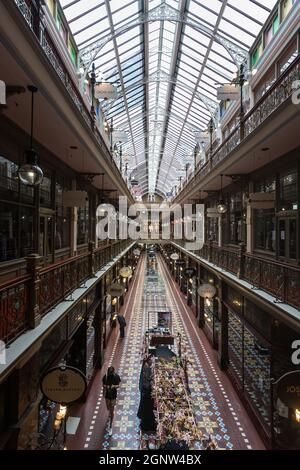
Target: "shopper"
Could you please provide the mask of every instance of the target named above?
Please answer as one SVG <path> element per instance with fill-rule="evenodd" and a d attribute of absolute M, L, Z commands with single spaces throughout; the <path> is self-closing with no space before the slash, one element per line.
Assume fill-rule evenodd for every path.
<path fill-rule="evenodd" d="M 125 334 L 126 321 L 123 315 L 118 314 L 118 316 L 117 317 L 120 328 L 120 338 L 124 338 Z"/>
<path fill-rule="evenodd" d="M 112 436 L 112 425 L 114 417 L 114 409 L 116 404 L 117 396 L 117 392 L 121 379 L 115 371 L 114 367 L 110 366 L 108 369 L 107 373 L 103 378 L 102 383 L 103 381 L 103 393 L 105 398 L 107 410 L 109 411 L 109 416 L 110 424 L 109 435 Z"/>

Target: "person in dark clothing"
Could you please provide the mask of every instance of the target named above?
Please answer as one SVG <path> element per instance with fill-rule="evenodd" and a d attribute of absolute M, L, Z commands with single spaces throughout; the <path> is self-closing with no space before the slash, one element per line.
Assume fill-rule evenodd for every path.
<path fill-rule="evenodd" d="M 112 366 L 108 368 L 107 374 L 103 377 L 102 381 L 103 385 L 103 391 L 106 403 L 106 406 L 109 412 L 110 426 L 109 435 L 112 436 L 112 424 L 114 416 L 114 410 L 116 403 L 117 396 L 117 392 L 121 379 Z"/>
<path fill-rule="evenodd" d="M 118 316 L 117 317 L 120 329 L 120 338 L 124 338 L 125 334 L 125 331 L 126 321 L 123 315 L 118 314 Z"/>

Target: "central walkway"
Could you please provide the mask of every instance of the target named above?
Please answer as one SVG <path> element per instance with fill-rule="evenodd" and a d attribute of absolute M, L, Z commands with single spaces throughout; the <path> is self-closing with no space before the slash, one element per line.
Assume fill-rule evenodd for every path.
<path fill-rule="evenodd" d="M 174 282 L 162 259 L 158 257 L 158 288 L 153 288 L 146 274 L 146 258 L 142 257 L 137 268 L 134 280 L 131 284 L 122 312 L 125 316 L 127 323 L 125 340 L 120 340 L 117 328 L 112 334 L 106 353 L 106 361 L 102 371 L 97 374 L 86 403 L 71 412 L 71 416 L 80 416 L 81 420 L 76 436 L 68 436 L 68 448 L 92 450 L 109 449 L 140 449 L 139 419 L 136 417 L 140 399 L 139 384 L 143 335 L 149 324 L 154 325 L 154 313 L 156 309 L 166 308 L 172 312 L 173 333 L 182 335 L 182 349 L 186 352 L 189 359 L 188 372 L 189 384 L 197 422 L 204 434 L 212 434 L 221 449 L 264 449 L 264 446 L 254 428 L 245 410 L 226 375 L 217 367 L 216 352 L 212 350 L 203 332 L 198 328 L 193 312 L 186 305 L 185 299 Z M 122 380 L 118 395 L 112 438 L 108 434 L 107 412 L 102 394 L 102 377 L 111 363 L 116 368 Z"/>

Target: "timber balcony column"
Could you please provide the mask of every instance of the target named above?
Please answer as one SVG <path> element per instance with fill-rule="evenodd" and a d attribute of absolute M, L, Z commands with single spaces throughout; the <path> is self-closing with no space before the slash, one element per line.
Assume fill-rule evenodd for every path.
<path fill-rule="evenodd" d="M 25 258 L 27 265 L 27 273 L 30 274 L 31 278 L 29 282 L 29 305 L 27 321 L 29 328 L 35 329 L 40 323 L 41 319 L 39 308 L 39 299 L 40 277 L 40 273 L 42 257 L 37 254 L 31 254 Z"/>

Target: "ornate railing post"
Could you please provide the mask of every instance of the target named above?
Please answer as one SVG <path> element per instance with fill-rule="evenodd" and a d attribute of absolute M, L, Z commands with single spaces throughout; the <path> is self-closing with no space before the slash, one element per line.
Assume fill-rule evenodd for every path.
<path fill-rule="evenodd" d="M 29 302 L 27 316 L 27 321 L 29 328 L 36 328 L 39 324 L 41 320 L 39 305 L 40 279 L 40 275 L 41 263 L 42 257 L 37 254 L 31 254 L 25 258 L 27 265 L 27 273 L 31 275 L 31 278 L 29 282 Z"/>
<path fill-rule="evenodd" d="M 88 246 L 89 250 L 89 273 L 90 277 L 94 277 L 95 275 L 96 270 L 95 267 L 95 243 L 94 241 L 90 241 Z"/>
<path fill-rule="evenodd" d="M 241 242 L 239 246 L 239 251 L 238 255 L 239 261 L 239 266 L 237 274 L 237 277 L 241 279 L 244 277 L 245 269 L 245 257 L 246 247 L 245 243 Z"/>

